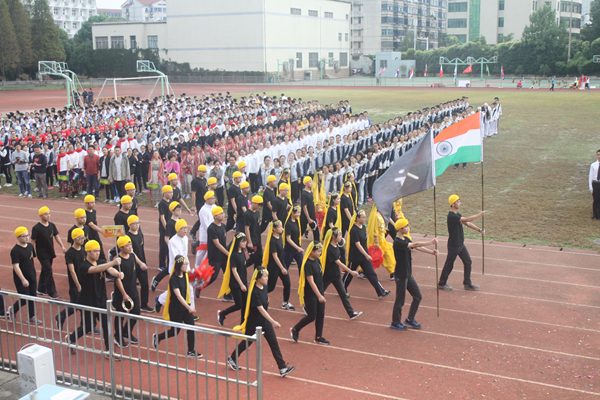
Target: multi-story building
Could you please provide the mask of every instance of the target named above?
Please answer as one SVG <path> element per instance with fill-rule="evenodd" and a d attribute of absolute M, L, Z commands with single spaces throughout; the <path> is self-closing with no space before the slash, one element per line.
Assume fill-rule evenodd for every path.
<path fill-rule="evenodd" d="M 582 0 L 567 1 L 553 0 L 449 0 L 448 7 L 448 25 L 447 34 L 456 36 L 463 43 L 474 40 L 481 36 L 485 37 L 487 44 L 493 44 L 502 43 L 508 34 L 513 34 L 514 40 L 521 39 L 524 28 L 530 24 L 529 16 L 548 3 L 557 12 L 557 24 L 562 24 L 574 34 L 579 34 L 582 23 Z M 572 30 L 570 24 L 572 17 Z"/>
<path fill-rule="evenodd" d="M 166 21 L 167 15 L 166 0 L 126 0 L 122 6 L 122 17 L 123 17 L 130 21 L 150 22 L 151 21 Z"/>
<path fill-rule="evenodd" d="M 117 17 L 122 17 L 122 9 L 98 9 L 97 11 L 98 15 L 107 15 L 107 16 L 112 18 Z"/>
<path fill-rule="evenodd" d="M 591 22 L 590 14 L 591 8 L 591 4 L 592 0 L 582 0 L 582 21 L 583 19 L 582 26 L 583 29 L 583 25 L 592 23 Z"/>
<path fill-rule="evenodd" d="M 352 51 L 353 55 L 366 54 L 374 54 L 381 51 L 398 51 L 405 36 L 416 39 L 416 49 L 437 49 L 439 34 L 445 32 L 446 24 L 447 0 L 352 0 Z"/>
<path fill-rule="evenodd" d="M 71 39 L 81 27 L 82 23 L 88 20 L 89 17 L 97 14 L 96 0 L 48 0 L 49 9 L 53 16 L 55 22 L 58 27 L 64 30 L 68 33 Z"/>

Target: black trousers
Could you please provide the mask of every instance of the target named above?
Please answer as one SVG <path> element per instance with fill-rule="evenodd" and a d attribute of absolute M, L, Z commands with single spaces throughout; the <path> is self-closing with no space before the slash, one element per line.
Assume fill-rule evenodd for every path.
<path fill-rule="evenodd" d="M 187 309 L 182 313 L 170 313 L 170 318 L 172 322 L 183 323 L 189 325 L 194 325 L 194 316 Z M 178 328 L 171 327 L 167 332 L 163 332 L 158 335 L 158 341 L 159 343 L 166 338 L 172 337 L 179 333 L 180 329 Z M 188 352 L 194 351 L 195 347 L 195 332 L 192 330 L 187 330 L 187 336 Z M 176 298 L 174 301 L 178 301 Z"/>
<path fill-rule="evenodd" d="M 16 289 L 19 294 L 37 297 L 36 288 L 36 280 L 34 279 L 33 281 L 29 281 L 29 286 L 27 287 L 23 286 L 19 279 L 14 281 Z M 13 315 L 17 316 L 16 315 L 19 310 L 21 306 L 28 305 L 28 318 L 30 319 L 35 317 L 35 304 L 33 301 L 29 301 L 25 299 L 21 299 L 17 302 L 15 302 L 12 308 Z"/>
<path fill-rule="evenodd" d="M 216 191 L 215 192 L 217 198 L 217 202 L 218 206 L 223 207 L 224 207 L 224 187 L 217 187 Z"/>
<path fill-rule="evenodd" d="M 226 232 L 227 232 L 233 228 L 235 224 L 235 220 L 234 215 L 235 213 L 233 209 L 229 210 L 228 211 L 227 221 L 226 228 Z"/>
<path fill-rule="evenodd" d="M 442 286 L 446 284 L 449 276 L 453 269 L 455 261 L 458 255 L 463 262 L 464 266 L 464 274 L 463 285 L 468 285 L 472 284 L 470 276 L 471 276 L 472 263 L 467 247 L 463 245 L 459 247 L 448 247 L 448 253 L 440 278 L 438 285 Z"/>
<path fill-rule="evenodd" d="M 119 181 L 115 180 L 114 183 L 116 187 L 119 198 L 125 195 L 126 195 L 126 190 L 124 189 L 126 182 L 127 181 L 123 180 Z"/>
<path fill-rule="evenodd" d="M 592 182 L 593 196 L 593 216 L 599 219 L 600 219 L 600 182 Z"/>
<path fill-rule="evenodd" d="M 338 294 L 347 313 L 349 317 L 353 316 L 354 310 L 349 301 L 348 296 L 340 275 L 335 279 L 326 279 L 324 278 L 323 282 L 323 286 L 324 292 L 330 284 L 333 284 Z"/>
<path fill-rule="evenodd" d="M 47 166 L 46 169 L 46 183 L 48 187 L 50 187 L 54 185 L 54 178 L 56 174 L 56 166 Z"/>
<path fill-rule="evenodd" d="M 264 335 L 263 336 L 270 348 L 273 356 L 280 370 L 286 367 L 286 365 L 281 352 L 274 329 L 271 323 L 267 321 L 265 321 L 262 327 Z M 237 363 L 238 357 L 253 343 L 246 340 L 241 340 L 236 348 L 231 355 L 232 360 Z M 249 320 L 245 334 L 251 336 L 255 334 L 257 325 L 253 323 L 252 325 Z"/>
<path fill-rule="evenodd" d="M 278 278 L 282 278 L 281 279 L 283 286 L 283 302 L 287 303 L 289 300 L 291 289 L 291 284 L 289 274 L 284 275 L 279 267 L 275 266 L 269 266 L 268 269 L 269 274 L 268 279 L 268 292 L 270 293 L 275 289 Z M 285 266 L 287 271 L 287 268 L 284 262 L 284 268 Z"/>
<path fill-rule="evenodd" d="M 190 231 L 191 232 L 189 232 L 191 236 L 196 234 L 198 231 L 200 227 L 200 220 L 196 221 L 194 225 Z"/>
<path fill-rule="evenodd" d="M 142 270 L 136 263 L 136 273 L 137 279 L 140 284 L 140 307 L 148 307 L 149 288 L 148 277 L 148 270 Z"/>
<path fill-rule="evenodd" d="M 56 316 L 59 321 L 60 326 L 62 326 L 67 317 L 75 313 L 75 309 L 72 307 L 68 307 L 61 310 L 61 312 Z M 77 291 L 76 287 L 72 287 L 74 288 L 69 288 L 69 291 L 70 303 L 74 304 L 78 304 L 80 295 L 80 291 Z"/>
<path fill-rule="evenodd" d="M 55 283 L 53 277 L 53 273 L 52 269 L 53 259 L 38 258 L 41 265 L 41 268 L 37 290 L 38 292 L 47 294 L 51 296 L 57 294 Z"/>
<path fill-rule="evenodd" d="M 306 311 L 307 315 L 303 318 L 294 326 L 294 330 L 298 332 L 303 328 L 310 323 L 315 322 L 315 338 L 319 338 L 322 337 L 324 323 L 325 309 L 325 303 L 320 303 L 317 298 L 312 296 L 310 297 L 305 297 L 305 303 L 304 310 Z"/>
<path fill-rule="evenodd" d="M 167 266 L 167 262 L 169 254 L 167 242 L 166 244 L 165 239 L 165 234 L 163 233 L 159 233 L 159 269 L 165 269 Z M 168 274 L 168 269 L 167 271 L 167 276 Z"/>
<path fill-rule="evenodd" d="M 367 189 L 368 197 L 371 198 L 373 197 L 372 192 L 373 185 L 377 177 L 378 176 L 371 176 L 368 178 L 367 185 Z M 366 203 L 366 198 L 365 201 Z"/>
<path fill-rule="evenodd" d="M 380 283 L 378 279 L 377 275 L 374 270 L 371 262 L 365 259 L 359 262 L 351 261 L 348 266 L 352 271 L 356 271 L 360 266 L 364 274 L 367 278 L 373 287 L 376 291 L 377 295 L 380 296 L 384 293 L 384 289 Z M 344 286 L 346 290 L 354 277 L 347 272 L 345 272 L 343 278 Z"/>
<path fill-rule="evenodd" d="M 100 320 L 105 348 L 107 352 L 109 349 L 109 342 L 108 319 L 106 314 L 88 311 L 83 311 L 83 319 L 81 320 L 81 324 L 78 329 L 69 335 L 69 343 L 75 343 L 77 339 L 93 331 L 96 320 Z"/>
<path fill-rule="evenodd" d="M 414 321 L 418 308 L 422 299 L 422 296 L 418 285 L 412 275 L 406 278 L 395 278 L 396 288 L 396 295 L 392 315 L 392 323 L 396 325 L 402 322 L 402 307 L 405 305 L 406 291 L 412 296 L 413 300 L 409 311 L 408 318 L 410 321 Z"/>
<path fill-rule="evenodd" d="M 114 335 L 117 340 L 120 338 L 130 339 L 137 321 L 136 317 L 127 318 L 123 322 L 123 318 L 119 316 L 115 316 L 113 330 L 114 328 Z M 140 305 L 140 300 L 136 292 L 136 296 L 132 298 L 133 303 L 133 307 L 128 313 L 133 316 L 141 314 Z M 114 301 L 113 305 L 117 311 L 122 312 L 127 312 L 122 306 L 122 301 Z"/>
<path fill-rule="evenodd" d="M 105 195 L 107 200 L 113 200 L 115 196 L 114 192 L 113 185 L 109 183 L 110 184 L 104 185 L 105 191 Z M 105 179 L 107 178 L 103 178 L 101 179 Z"/>
<path fill-rule="evenodd" d="M 397 230 L 395 229 L 395 225 L 390 222 L 389 222 L 387 227 L 388 231 L 388 233 L 392 239 L 395 239 L 397 235 Z"/>
<path fill-rule="evenodd" d="M 299 184 L 297 180 L 291 182 L 291 194 L 292 202 L 294 205 L 297 201 L 299 197 Z"/>
<path fill-rule="evenodd" d="M 292 260 L 295 260 L 298 268 L 298 272 L 300 276 L 302 262 L 303 260 L 303 254 L 299 253 L 300 252 L 293 250 L 295 251 L 286 251 L 284 255 L 284 265 L 288 272 L 291 265 Z"/>
<path fill-rule="evenodd" d="M 262 221 L 260 226 L 260 230 L 261 234 L 265 231 L 269 224 L 272 220 L 272 210 L 268 208 L 269 207 L 265 204 L 262 208 Z"/>
<path fill-rule="evenodd" d="M 249 257 L 247 261 L 247 266 L 248 268 L 253 265 L 255 269 L 256 268 L 261 265 L 262 265 L 263 249 L 262 244 L 261 242 L 257 243 L 253 243 L 255 247 L 253 253 L 249 255 Z"/>
<path fill-rule="evenodd" d="M 9 164 L 7 165 L 1 165 L 1 173 L 5 174 L 7 184 L 12 184 L 12 180 L 11 165 Z"/>
<path fill-rule="evenodd" d="M 221 310 L 221 315 L 224 319 L 228 315 L 236 311 L 242 310 L 240 314 L 241 319 L 241 323 L 243 323 L 247 296 L 247 292 L 242 292 L 241 288 L 237 288 L 233 287 L 235 288 L 231 288 L 231 294 L 235 304 L 222 311 Z M 232 275 L 231 279 L 235 279 Z"/>
<path fill-rule="evenodd" d="M 248 176 L 250 186 L 251 190 L 251 193 L 258 193 L 259 185 L 259 174 L 257 173 L 249 173 Z"/>
<path fill-rule="evenodd" d="M 307 230 L 308 224 L 308 220 L 305 215 L 303 209 L 300 217 L 301 231 L 302 236 Z M 320 241 L 320 236 L 319 225 L 317 222 L 316 216 L 312 215 L 311 218 L 317 225 L 317 227 L 313 230 L 312 231 L 313 237 L 313 241 Z"/>

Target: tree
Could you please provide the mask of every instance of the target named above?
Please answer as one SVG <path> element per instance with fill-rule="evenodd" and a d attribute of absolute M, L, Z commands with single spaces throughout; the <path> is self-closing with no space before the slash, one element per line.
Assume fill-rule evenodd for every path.
<path fill-rule="evenodd" d="M 91 41 L 85 42 L 77 46 L 74 50 L 70 67 L 78 73 L 82 73 L 88 76 L 96 76 L 96 69 L 94 63 L 94 53 L 93 46 Z"/>
<path fill-rule="evenodd" d="M 459 38 L 453 35 L 448 35 L 445 40 L 447 47 L 452 47 L 450 46 L 458 45 L 461 43 Z"/>
<path fill-rule="evenodd" d="M 69 38 L 68 33 L 64 30 L 59 28 L 60 40 L 61 43 L 64 49 L 66 58 L 65 59 L 68 64 L 72 63 L 72 57 L 76 46 L 74 40 Z"/>
<path fill-rule="evenodd" d="M 34 0 L 30 22 L 31 26 L 32 48 L 35 62 L 44 60 L 53 61 L 64 61 L 66 57 L 64 49 L 60 41 L 60 36 L 59 29 L 55 23 L 53 17 L 50 12 L 48 4 L 46 0 Z"/>
<path fill-rule="evenodd" d="M 25 8 L 20 0 L 6 0 L 9 10 L 15 33 L 18 43 L 20 52 L 19 54 L 20 62 L 17 68 L 16 76 L 19 76 L 22 68 L 28 68 L 32 66 L 34 59 L 32 49 L 30 25 L 27 16 Z"/>
<path fill-rule="evenodd" d="M 509 33 L 509 34 L 502 37 L 502 41 L 498 42 L 501 43 L 507 43 L 513 41 L 514 37 L 514 33 Z"/>
<path fill-rule="evenodd" d="M 530 15 L 530 25 L 525 27 L 522 37 L 522 41 L 525 47 L 523 54 L 524 59 L 522 60 L 528 71 L 537 72 L 542 64 L 546 64 L 552 69 L 556 62 L 566 58 L 566 54 L 568 35 L 565 27 L 556 23 L 556 12 L 550 5 L 546 4 L 542 8 Z"/>
<path fill-rule="evenodd" d="M 591 24 L 585 26 L 581 31 L 580 35 L 583 40 L 592 42 L 600 37 L 600 0 L 593 0 L 590 5 L 590 18 Z"/>
<path fill-rule="evenodd" d="M 12 22 L 10 16 L 9 9 L 5 1 L 6 0 L 0 0 L 0 25 L 1 29 L 0 40 L 0 68 L 2 72 L 2 77 L 4 81 L 6 78 L 6 68 L 17 68 L 19 61 L 19 50 L 18 43 Z"/>

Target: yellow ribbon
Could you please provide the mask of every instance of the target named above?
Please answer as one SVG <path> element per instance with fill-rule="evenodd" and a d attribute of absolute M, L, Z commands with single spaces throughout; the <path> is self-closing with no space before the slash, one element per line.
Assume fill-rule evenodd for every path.
<path fill-rule="evenodd" d="M 305 303 L 304 298 L 306 277 L 304 268 L 305 264 L 309 257 L 313 249 L 314 245 L 314 241 L 311 241 L 304 254 L 302 263 L 301 268 L 298 291 L 300 303 L 302 307 Z"/>
<path fill-rule="evenodd" d="M 263 254 L 262 265 L 265 268 L 267 268 L 270 254 L 270 242 L 272 237 L 273 231 L 273 225 L 274 221 L 270 223 L 269 227 L 269 231 Z"/>
<path fill-rule="evenodd" d="M 230 262 L 233 252 L 238 250 L 237 241 L 235 234 L 232 241 L 230 246 L 230 250 L 228 255 L 226 267 L 223 277 L 222 284 L 219 293 L 217 297 L 220 298 L 225 295 L 231 293 L 230 285 L 231 275 L 232 275 Z"/>
<path fill-rule="evenodd" d="M 244 314 L 244 322 L 241 324 L 234 327 L 232 331 L 240 332 L 245 335 L 248 318 L 250 311 L 251 298 L 253 290 L 255 286 L 257 277 L 258 269 L 255 269 L 250 283 L 248 287 L 248 291 L 245 311 Z"/>
<path fill-rule="evenodd" d="M 327 251 L 330 245 L 331 240 L 333 232 L 331 228 L 327 233 L 324 239 L 323 250 L 322 254 L 320 258 L 321 263 L 323 271 L 323 276 L 325 271 L 327 260 Z"/>
<path fill-rule="evenodd" d="M 171 297 L 170 282 L 167 291 L 167 296 L 163 310 L 163 319 L 170 321 L 170 317 L 169 308 L 171 301 Z M 183 272 L 186 278 L 187 291 L 186 289 L 186 298 L 185 300 L 187 304 L 191 304 L 190 297 L 189 277 L 187 272 Z M 173 268 L 170 277 L 172 277 L 176 270 L 175 266 L 177 259 L 173 262 Z"/>

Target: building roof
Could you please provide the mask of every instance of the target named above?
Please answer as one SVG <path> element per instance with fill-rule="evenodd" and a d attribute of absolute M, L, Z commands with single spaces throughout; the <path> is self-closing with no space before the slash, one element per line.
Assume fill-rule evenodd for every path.
<path fill-rule="evenodd" d="M 162 0 L 134 0 L 144 5 L 149 6 Z"/>
<path fill-rule="evenodd" d="M 99 9 L 101 8 L 97 9 L 98 13 L 122 13 L 122 10 L 120 9 Z"/>

